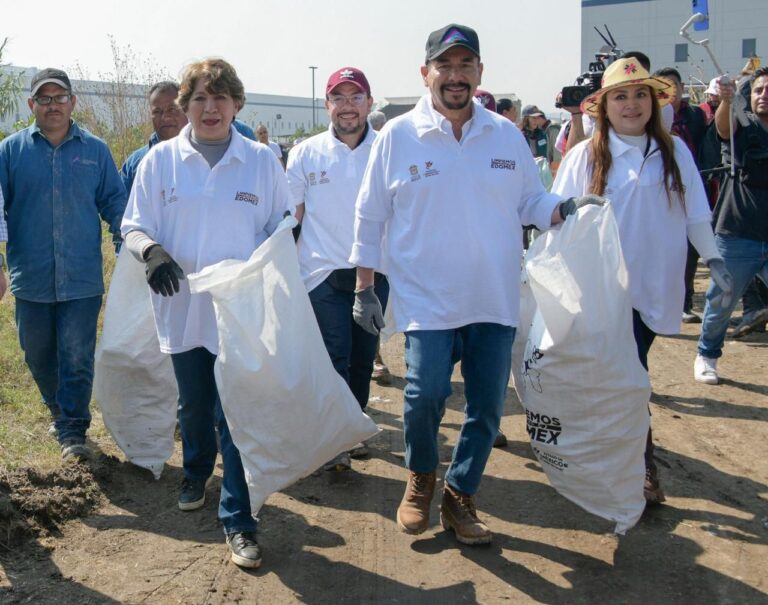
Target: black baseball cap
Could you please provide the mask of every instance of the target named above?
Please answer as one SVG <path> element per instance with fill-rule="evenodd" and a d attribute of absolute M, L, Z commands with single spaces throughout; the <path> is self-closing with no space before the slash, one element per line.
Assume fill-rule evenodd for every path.
<path fill-rule="evenodd" d="M 431 33 L 428 38 L 426 45 L 426 62 L 433 60 L 449 49 L 455 46 L 464 46 L 480 58 L 479 41 L 476 31 L 466 26 L 455 24 L 450 24 L 442 28 Z"/>
<path fill-rule="evenodd" d="M 70 92 L 72 89 L 70 81 L 66 73 L 62 70 L 54 68 L 46 68 L 36 73 L 31 80 L 31 96 L 35 96 L 39 89 L 46 84 L 52 83 L 60 86 Z"/>

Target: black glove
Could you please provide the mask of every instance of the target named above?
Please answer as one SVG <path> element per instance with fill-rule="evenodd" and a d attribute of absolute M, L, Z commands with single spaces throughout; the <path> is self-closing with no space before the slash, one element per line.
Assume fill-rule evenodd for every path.
<path fill-rule="evenodd" d="M 568 216 L 576 213 L 578 209 L 586 205 L 592 204 L 601 206 L 608 202 L 606 198 L 593 194 L 586 194 L 586 195 L 576 198 L 571 197 L 563 201 L 559 206 L 560 217 L 565 221 Z"/>
<path fill-rule="evenodd" d="M 363 289 L 355 291 L 355 298 L 353 306 L 353 319 L 358 325 L 368 332 L 374 335 L 378 335 L 380 330 L 385 326 L 383 317 L 382 306 L 374 290 L 374 286 L 372 285 Z"/>
<path fill-rule="evenodd" d="M 171 296 L 175 293 L 179 293 L 179 279 L 184 279 L 184 273 L 182 269 L 166 251 L 159 245 L 153 245 L 144 252 L 144 258 L 146 265 L 146 276 L 148 284 L 155 293 L 164 296 Z"/>

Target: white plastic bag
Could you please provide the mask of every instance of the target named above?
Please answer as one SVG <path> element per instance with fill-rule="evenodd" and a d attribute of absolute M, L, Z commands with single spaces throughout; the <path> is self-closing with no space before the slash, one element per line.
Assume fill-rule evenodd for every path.
<path fill-rule="evenodd" d="M 116 443 L 131 462 L 150 471 L 159 479 L 164 464 L 174 452 L 174 434 L 177 412 L 178 391 L 170 357 L 160 351 L 148 286 L 145 278 L 144 266 L 125 249 L 118 257 L 108 293 L 101 339 L 95 359 L 94 395 L 100 407 L 104 422 Z"/>
<path fill-rule="evenodd" d="M 240 452 L 248 486 L 252 513 L 257 513 L 269 495 L 286 487 L 357 443 L 376 434 L 379 428 L 363 413 L 347 385 L 334 369 L 324 344 L 300 274 L 295 246 L 290 230 L 296 220 L 289 216 L 247 261 L 222 261 L 188 277 L 192 293 L 209 292 L 213 298 L 219 335 L 220 350 L 215 366 L 215 376 L 222 405 L 233 440 Z"/>
<path fill-rule="evenodd" d="M 527 338 L 521 367 L 515 368 L 515 387 L 526 411 L 527 428 L 533 449 L 553 486 L 563 495 L 590 512 L 616 522 L 616 533 L 623 533 L 637 522 L 645 506 L 643 487 L 645 473 L 644 452 L 649 422 L 647 405 L 651 391 L 647 373 L 640 363 L 633 335 L 631 304 L 627 288 L 628 276 L 621 251 L 617 227 L 610 205 L 585 207 L 574 217 L 568 219 L 559 231 L 549 231 L 536 241 L 527 256 L 526 268 L 536 309 Z"/>

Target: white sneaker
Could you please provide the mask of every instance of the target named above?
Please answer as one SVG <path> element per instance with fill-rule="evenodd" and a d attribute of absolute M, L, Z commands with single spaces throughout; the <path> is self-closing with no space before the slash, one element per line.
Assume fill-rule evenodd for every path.
<path fill-rule="evenodd" d="M 697 354 L 694 365 L 694 375 L 695 381 L 706 384 L 715 385 L 719 383 L 719 377 L 717 371 L 717 359 L 708 358 Z"/>

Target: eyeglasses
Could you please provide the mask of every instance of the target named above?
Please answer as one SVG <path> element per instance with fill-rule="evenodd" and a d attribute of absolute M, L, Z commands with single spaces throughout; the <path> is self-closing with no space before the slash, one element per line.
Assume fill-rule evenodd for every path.
<path fill-rule="evenodd" d="M 331 95 L 328 100 L 334 107 L 338 108 L 342 107 L 345 103 L 349 102 L 352 106 L 362 106 L 366 99 L 366 94 L 359 93 L 348 97 L 343 95 Z"/>
<path fill-rule="evenodd" d="M 58 104 L 64 104 L 69 102 L 72 96 L 73 95 L 67 94 L 59 94 L 61 95 L 47 96 L 38 96 L 33 98 L 35 102 L 40 105 L 48 105 L 55 101 Z"/>

